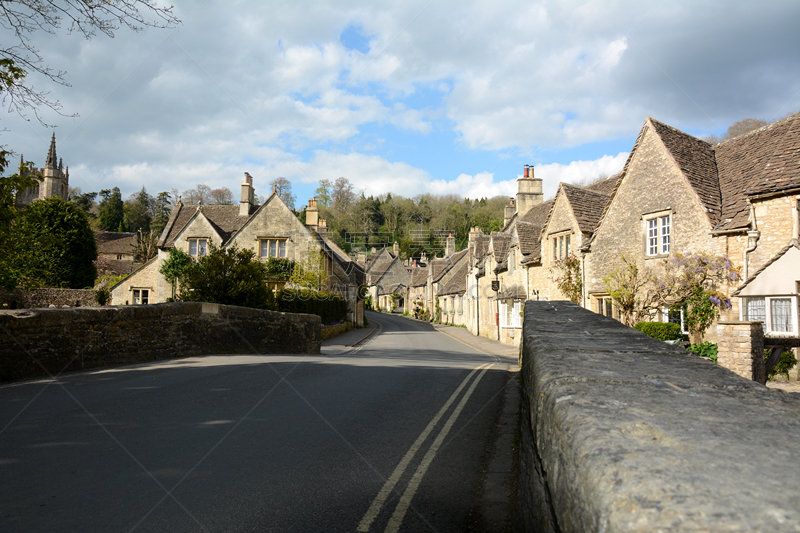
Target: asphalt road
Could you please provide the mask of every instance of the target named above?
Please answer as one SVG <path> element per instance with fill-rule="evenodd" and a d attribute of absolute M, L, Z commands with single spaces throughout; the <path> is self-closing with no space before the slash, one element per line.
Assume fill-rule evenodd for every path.
<path fill-rule="evenodd" d="M 149 531 L 165 532 L 202 531 L 306 532 L 363 531 L 463 531 L 472 529 L 481 486 L 481 467 L 486 457 L 503 390 L 508 380 L 507 361 L 472 348 L 424 324 L 386 315 L 369 315 L 382 326 L 367 343 L 348 353 L 328 356 L 210 356 L 60 375 L 57 380 L 30 381 L 0 386 L 0 532 Z"/>

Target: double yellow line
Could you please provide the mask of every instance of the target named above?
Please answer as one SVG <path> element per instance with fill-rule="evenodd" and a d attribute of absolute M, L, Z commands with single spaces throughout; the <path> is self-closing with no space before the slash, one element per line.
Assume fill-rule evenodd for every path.
<path fill-rule="evenodd" d="M 471 371 L 421 433 L 403 457 L 383 486 L 360 522 L 357 531 L 361 533 L 367 533 L 395 486 L 426 439 L 465 387 L 476 373 L 480 371 L 478 377 L 474 380 L 461 400 L 446 422 L 426 453 L 400 499 L 385 529 L 385 533 L 392 533 L 397 532 L 416 492 L 426 472 L 447 435 L 472 394 L 484 375 L 493 364 L 488 363 L 478 367 Z"/>

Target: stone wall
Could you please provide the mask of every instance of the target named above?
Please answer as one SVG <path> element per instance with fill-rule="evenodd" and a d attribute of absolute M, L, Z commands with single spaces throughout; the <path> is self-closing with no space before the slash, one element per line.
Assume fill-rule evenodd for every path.
<path fill-rule="evenodd" d="M 170 303 L 153 305 L 11 311 L 0 311 L 0 380 L 21 379 L 72 370 L 149 361 L 168 358 L 213 354 L 294 353 L 319 354 L 321 338 L 320 318 L 315 315 L 283 313 L 247 308 L 204 303 Z"/>
<path fill-rule="evenodd" d="M 764 339 L 761 322 L 740 322 L 719 322 L 717 326 L 718 348 L 718 364 L 745 378 L 764 384 L 766 383 L 766 376 L 764 358 Z"/>
<path fill-rule="evenodd" d="M 518 491 L 516 520 L 519 530 L 548 532 L 627 531 L 771 531 L 796 531 L 800 522 L 800 466 L 792 455 L 800 438 L 800 398 L 739 377 L 714 363 L 567 302 L 530 302 L 526 303 L 521 365 L 523 390 Z"/>
<path fill-rule="evenodd" d="M 44 308 L 48 308 L 52 305 L 59 307 L 65 306 L 74 307 L 85 307 L 98 306 L 95 296 L 97 291 L 90 289 L 72 289 L 43 288 L 30 290 L 16 289 L 11 292 L 0 290 L 0 303 L 7 304 L 9 309 Z"/>

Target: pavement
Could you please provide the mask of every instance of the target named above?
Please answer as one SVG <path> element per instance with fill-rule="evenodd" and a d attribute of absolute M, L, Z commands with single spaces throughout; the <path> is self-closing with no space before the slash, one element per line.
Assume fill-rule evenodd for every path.
<path fill-rule="evenodd" d="M 364 342 L 379 330 L 381 326 L 373 321 L 363 328 L 355 328 L 331 338 L 321 341 L 321 352 L 325 355 L 337 355 L 348 352 Z"/>

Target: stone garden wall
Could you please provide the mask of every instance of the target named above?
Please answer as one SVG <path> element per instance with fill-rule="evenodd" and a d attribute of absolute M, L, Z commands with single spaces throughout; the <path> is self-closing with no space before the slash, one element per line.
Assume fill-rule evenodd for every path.
<path fill-rule="evenodd" d="M 0 380 L 13 380 L 88 368 L 136 363 L 168 358 L 215 354 L 320 354 L 320 317 L 313 315 L 285 313 L 206 303 L 169 303 L 154 305 L 59 309 L 30 309 L 15 311 L 0 311 Z"/>

